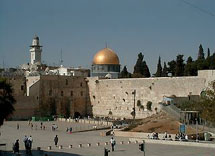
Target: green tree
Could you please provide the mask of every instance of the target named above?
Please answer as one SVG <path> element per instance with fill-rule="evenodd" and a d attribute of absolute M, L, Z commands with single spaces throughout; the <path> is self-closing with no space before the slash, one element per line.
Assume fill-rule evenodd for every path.
<path fill-rule="evenodd" d="M 200 43 L 198 54 L 198 60 L 205 59 L 204 56 L 204 51 L 202 45 Z"/>
<path fill-rule="evenodd" d="M 187 76 L 195 76 L 196 72 L 196 70 L 195 65 L 191 56 L 189 56 L 187 60 L 187 64 L 185 66 L 184 75 Z"/>
<path fill-rule="evenodd" d="M 120 78 L 131 78 L 131 72 L 130 74 L 127 70 L 127 67 L 125 66 L 124 65 L 123 69 L 120 74 Z"/>
<path fill-rule="evenodd" d="M 164 77 L 168 77 L 168 69 L 166 65 L 166 62 L 164 62 L 164 68 L 163 66 L 162 76 Z"/>
<path fill-rule="evenodd" d="M 4 119 L 6 119 L 14 110 L 13 104 L 16 102 L 12 94 L 12 88 L 10 84 L 6 82 L 6 79 L 0 78 L 0 127 L 3 123 Z"/>
<path fill-rule="evenodd" d="M 142 53 L 140 53 L 139 52 L 137 61 L 134 67 L 134 71 L 133 74 L 138 74 L 142 75 L 142 67 L 143 63 L 142 65 L 143 59 L 144 57 Z"/>
<path fill-rule="evenodd" d="M 150 77 L 150 72 L 148 67 L 145 60 L 144 62 L 143 59 L 144 57 L 141 52 L 140 54 L 139 52 L 138 57 L 138 58 L 136 63 L 134 67 L 134 71 L 132 77 Z"/>
<path fill-rule="evenodd" d="M 145 60 L 144 62 L 143 60 L 143 67 L 142 65 L 143 70 L 142 73 L 143 77 L 150 77 L 151 75 L 148 67 Z"/>
<path fill-rule="evenodd" d="M 184 74 L 184 67 L 185 65 L 184 64 L 183 55 L 181 55 L 179 54 L 176 59 L 176 65 L 175 72 L 175 76 L 183 76 Z"/>
<path fill-rule="evenodd" d="M 157 72 L 155 73 L 155 77 L 161 77 L 162 75 L 162 70 L 161 61 L 161 57 L 159 56 L 157 67 Z"/>
<path fill-rule="evenodd" d="M 175 70 L 176 66 L 176 62 L 177 61 L 173 60 L 169 62 L 168 63 L 168 67 L 169 65 L 168 69 L 168 73 L 171 73 L 173 77 L 174 75 L 175 77 L 175 72 L 176 68 Z"/>
<path fill-rule="evenodd" d="M 215 69 L 215 54 L 214 52 L 212 56 L 210 56 L 209 61 L 209 69 Z"/>
<path fill-rule="evenodd" d="M 210 56 L 210 49 L 208 48 L 207 54 L 207 58 L 211 57 Z"/>
<path fill-rule="evenodd" d="M 153 102 L 149 101 L 147 103 L 147 110 L 153 111 L 152 110 L 152 103 Z"/>

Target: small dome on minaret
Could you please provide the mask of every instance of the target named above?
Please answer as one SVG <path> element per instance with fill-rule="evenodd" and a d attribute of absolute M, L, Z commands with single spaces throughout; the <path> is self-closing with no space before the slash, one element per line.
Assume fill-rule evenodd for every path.
<path fill-rule="evenodd" d="M 39 43 L 39 38 L 36 34 L 33 39 L 31 47 L 32 46 L 40 46 Z"/>

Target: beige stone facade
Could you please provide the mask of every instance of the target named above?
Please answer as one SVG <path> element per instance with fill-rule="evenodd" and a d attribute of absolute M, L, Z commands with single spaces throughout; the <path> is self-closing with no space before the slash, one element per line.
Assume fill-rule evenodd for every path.
<path fill-rule="evenodd" d="M 106 116 L 118 118 L 132 118 L 131 112 L 133 111 L 134 105 L 134 99 L 135 97 L 135 102 L 136 118 L 143 118 L 148 116 L 156 112 L 155 110 L 159 111 L 160 107 L 159 102 L 161 102 L 164 96 L 186 97 L 189 95 L 199 95 L 207 87 L 209 82 L 215 80 L 215 71 L 208 70 L 204 71 L 200 71 L 199 76 L 187 77 L 172 77 L 150 78 L 143 78 L 121 79 L 108 79 L 88 78 L 90 100 L 92 107 L 92 111 L 94 116 Z M 147 110 L 147 105 L 148 100 L 152 102 L 152 111 Z M 144 109 L 137 106 L 137 101 L 139 100 Z M 132 94 L 136 89 L 136 95 Z"/>
<path fill-rule="evenodd" d="M 188 77 L 171 77 L 149 78 L 139 78 L 117 79 L 99 79 L 96 77 L 88 77 L 88 78 L 72 76 L 47 75 L 41 76 L 33 76 L 25 78 L 24 76 L 9 78 L 10 83 L 13 85 L 14 93 L 17 103 L 14 105 L 16 110 L 13 115 L 13 118 L 29 118 L 32 116 L 40 113 L 41 108 L 50 108 L 53 103 L 56 105 L 56 115 L 65 115 L 65 112 L 69 112 L 69 116 L 74 117 L 77 113 L 83 116 L 91 115 L 95 116 L 115 118 L 132 118 L 131 112 L 133 111 L 135 99 L 135 104 L 136 118 L 143 118 L 151 115 L 160 110 L 159 102 L 162 102 L 164 96 L 168 97 L 172 96 L 177 97 L 188 97 L 188 95 L 199 95 L 207 88 L 211 81 L 215 81 L 215 70 L 205 70 L 203 71 L 199 71 L 198 76 Z M 152 102 L 152 111 L 147 110 L 147 102 Z M 132 94 L 135 89 L 136 95 Z M 139 107 L 137 104 L 139 100 Z"/>
<path fill-rule="evenodd" d="M 69 76 L 51 75 L 44 75 L 42 76 L 28 77 L 27 80 L 27 86 L 29 94 L 27 94 L 31 97 L 32 96 L 36 97 L 39 103 L 38 115 L 39 114 L 40 114 L 41 109 L 44 108 L 49 110 L 50 109 L 46 107 L 53 107 L 50 105 L 54 104 L 56 108 L 56 114 L 64 116 L 66 111 L 69 116 L 74 117 L 76 113 L 80 114 L 81 116 L 85 116 L 87 113 L 89 101 L 88 90 L 87 84 L 84 77 Z"/>
<path fill-rule="evenodd" d="M 16 103 L 14 105 L 15 110 L 12 115 L 12 118 L 17 119 L 25 119 L 32 118 L 30 117 L 34 114 L 34 110 L 38 108 L 39 104 L 37 100 L 34 96 L 30 97 L 27 97 L 26 94 L 26 78 L 23 76 L 15 76 L 7 78 L 8 82 L 12 85 L 14 98 L 16 99 Z"/>

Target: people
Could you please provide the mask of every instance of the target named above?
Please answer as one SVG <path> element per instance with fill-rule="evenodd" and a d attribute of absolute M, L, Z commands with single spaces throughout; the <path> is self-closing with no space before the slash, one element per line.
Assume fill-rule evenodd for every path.
<path fill-rule="evenodd" d="M 27 142 L 28 138 L 25 134 L 25 136 L 23 140 L 25 147 L 26 151 L 27 149 Z"/>
<path fill-rule="evenodd" d="M 70 134 L 72 133 L 72 128 L 71 126 L 69 130 Z"/>
<path fill-rule="evenodd" d="M 112 151 L 114 151 L 114 148 L 116 144 L 116 142 L 113 137 L 110 139 L 110 140 Z"/>
<path fill-rule="evenodd" d="M 185 137 L 185 141 L 188 141 L 188 135 L 186 133 Z"/>
<path fill-rule="evenodd" d="M 54 139 L 55 146 L 57 147 L 58 141 L 58 135 L 56 135 Z"/>
<path fill-rule="evenodd" d="M 32 146 L 33 139 L 31 135 L 28 139 L 28 140 L 30 144 L 30 148 L 31 150 Z"/>
<path fill-rule="evenodd" d="M 15 143 L 13 148 L 14 152 L 15 153 L 19 153 L 19 139 L 17 139 Z"/>

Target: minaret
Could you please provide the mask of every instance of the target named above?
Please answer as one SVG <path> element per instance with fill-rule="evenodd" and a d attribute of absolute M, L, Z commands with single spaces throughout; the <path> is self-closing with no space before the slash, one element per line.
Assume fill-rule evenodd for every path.
<path fill-rule="evenodd" d="M 39 45 L 39 37 L 35 35 L 34 39 L 33 37 L 32 45 L 30 46 L 31 60 L 31 64 L 35 64 L 36 63 L 41 64 L 41 56 L 42 48 L 40 47 L 43 47 Z"/>

